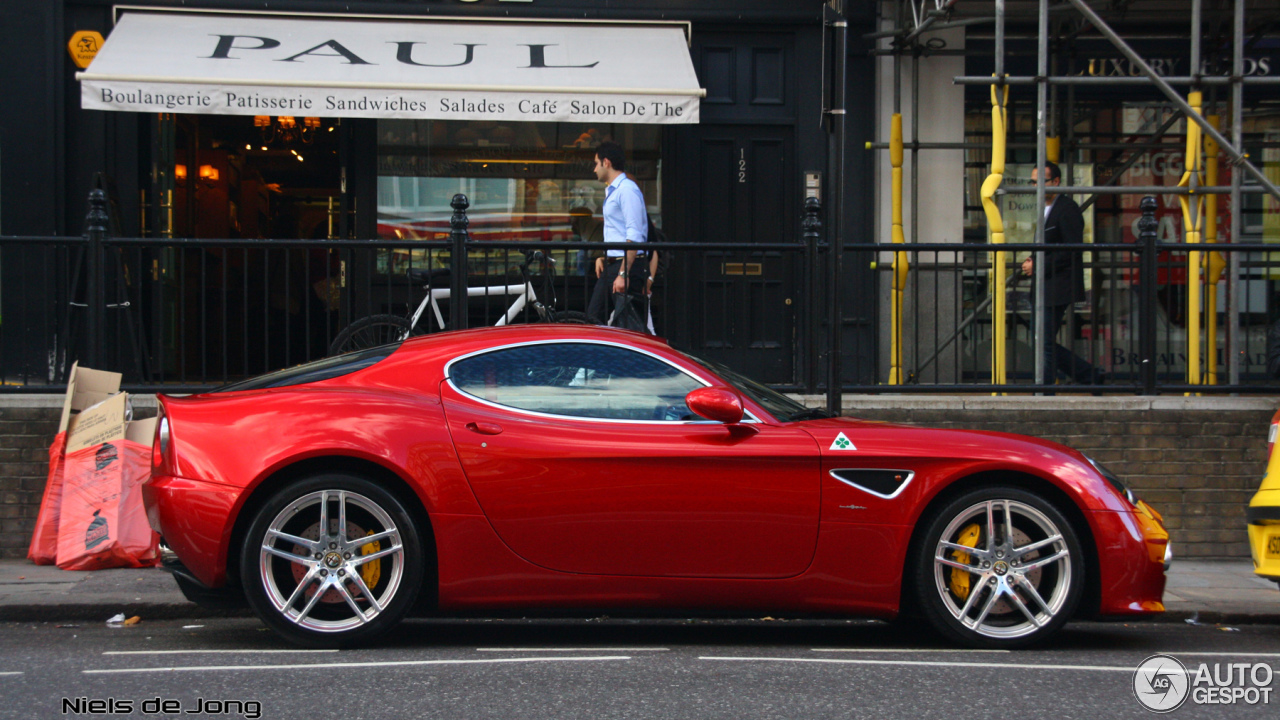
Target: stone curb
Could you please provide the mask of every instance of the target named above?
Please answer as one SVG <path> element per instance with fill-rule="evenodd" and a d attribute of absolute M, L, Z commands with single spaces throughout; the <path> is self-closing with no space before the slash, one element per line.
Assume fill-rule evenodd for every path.
<path fill-rule="evenodd" d="M 0 393 L 0 408 L 33 408 L 56 409 L 60 411 L 64 407 L 65 394 L 40 393 L 36 394 L 18 394 Z M 130 394 L 129 396 L 134 409 L 154 408 L 157 406 L 155 394 Z"/>
<path fill-rule="evenodd" d="M 1274 411 L 1280 406 L 1280 398 L 1273 396 L 1226 397 L 1214 396 L 1191 397 L 1173 396 L 1045 396 L 931 395 L 847 395 L 842 396 L 842 410 L 847 411 L 883 410 L 957 410 L 1084 411 Z M 791 398 L 809 407 L 825 407 L 827 397 L 818 395 L 789 394 Z"/>
<path fill-rule="evenodd" d="M 1280 625 L 1280 611 L 1268 612 L 1209 611 L 1168 611 L 1162 614 L 1153 616 L 1141 616 L 1133 620 L 1138 621 L 1149 621 L 1166 623 L 1196 621 L 1188 624 L 1209 625 L 1237 625 L 1241 624 L 1252 625 L 1262 624 L 1273 625 Z M 1127 618 L 1107 618 L 1106 621 L 1125 621 Z"/>
<path fill-rule="evenodd" d="M 250 609 L 218 609 L 205 607 L 188 602 L 171 603 L 131 602 L 113 604 L 105 610 L 103 604 L 10 605 L 0 606 L 0 622 L 64 622 L 68 621 L 105 622 L 107 617 L 121 612 L 128 616 L 139 616 L 144 620 L 160 620 L 215 618 L 240 618 L 255 617 Z M 1183 623 L 1192 620 L 1201 625 L 1280 625 L 1280 610 L 1268 612 L 1216 611 L 1211 610 L 1189 611 L 1175 610 L 1156 615 L 1100 618 L 1101 622 L 1136 622 Z M 795 619 L 818 620 L 822 619 L 843 620 L 862 618 L 819 618 L 798 615 Z M 425 614 L 419 617 L 438 618 L 455 618 L 451 615 Z M 742 622 L 743 618 L 726 617 L 726 621 Z M 465 614 L 455 617 L 459 619 L 473 617 Z M 624 620 L 622 616 L 613 620 Z"/>
<path fill-rule="evenodd" d="M 224 610 L 209 608 L 190 603 L 120 602 L 107 605 L 102 603 L 89 604 L 25 605 L 16 604 L 0 606 L 0 622 L 49 622 L 80 621 L 105 623 L 107 618 L 122 612 L 126 617 L 139 616 L 144 621 L 157 620 L 242 617 L 253 617 L 252 612 L 248 608 Z"/>

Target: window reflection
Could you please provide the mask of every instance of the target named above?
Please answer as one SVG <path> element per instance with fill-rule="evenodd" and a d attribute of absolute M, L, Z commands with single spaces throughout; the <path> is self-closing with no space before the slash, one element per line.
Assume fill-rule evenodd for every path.
<path fill-rule="evenodd" d="M 523 346 L 494 351 L 457 361 L 450 367 L 450 379 L 462 392 L 489 402 L 530 411 L 565 416 L 607 419 L 676 422 L 696 419 L 687 408 L 684 397 L 703 383 L 669 364 L 644 354 L 611 346 L 579 343 L 558 343 Z"/>
<path fill-rule="evenodd" d="M 388 239 L 447 240 L 452 198 L 458 192 L 469 198 L 469 231 L 473 240 L 548 242 L 602 240 L 600 211 L 605 190 L 593 173 L 594 148 L 607 139 L 620 142 L 628 152 L 628 174 L 640 185 L 655 223 L 660 223 L 660 127 L 647 125 L 419 120 L 379 120 L 378 125 L 378 178 L 377 195 L 378 237 Z M 423 251 L 385 253 L 379 260 L 379 272 L 399 273 L 410 267 L 447 264 L 448 250 Z M 518 250 L 507 254 L 488 252 L 469 259 L 470 274 L 500 274 L 524 255 Z M 586 275 L 592 254 L 576 250 L 549 250 L 561 274 Z"/>

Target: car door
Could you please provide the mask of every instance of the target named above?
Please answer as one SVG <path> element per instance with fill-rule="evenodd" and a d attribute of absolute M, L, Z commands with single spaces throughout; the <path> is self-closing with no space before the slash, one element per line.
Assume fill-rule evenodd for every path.
<path fill-rule="evenodd" d="M 615 575 L 762 578 L 794 576 L 808 567 L 816 545 L 820 507 L 819 451 L 813 438 L 799 430 L 753 421 L 731 426 L 696 419 L 684 405 L 684 395 L 709 381 L 652 352 L 605 342 L 532 342 L 470 354 L 450 362 L 440 393 L 453 440 L 468 480 L 493 528 L 513 551 L 532 563 L 557 571 Z"/>

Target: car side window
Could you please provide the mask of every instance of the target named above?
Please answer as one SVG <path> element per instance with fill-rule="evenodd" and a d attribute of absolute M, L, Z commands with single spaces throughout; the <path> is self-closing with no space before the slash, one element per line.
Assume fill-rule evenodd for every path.
<path fill-rule="evenodd" d="M 688 392 L 703 386 L 702 382 L 658 358 L 621 347 L 591 343 L 546 343 L 510 347 L 465 358 L 454 362 L 449 369 L 449 379 L 461 392 L 489 402 L 523 410 L 564 416 L 618 420 L 666 421 L 675 422 L 696 419 L 684 403 Z"/>

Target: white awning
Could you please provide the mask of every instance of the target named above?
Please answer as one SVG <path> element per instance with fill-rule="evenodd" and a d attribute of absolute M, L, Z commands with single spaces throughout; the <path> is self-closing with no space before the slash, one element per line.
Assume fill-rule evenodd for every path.
<path fill-rule="evenodd" d="M 698 123 L 700 89 L 682 26 L 670 24 L 606 24 L 326 19 L 184 13 L 129 13 L 122 16 L 89 68 L 76 76 L 82 83 L 82 107 L 98 110 L 238 115 L 275 115 L 378 118 L 641 123 Z"/>

